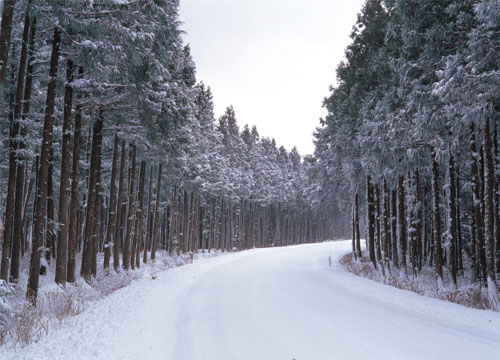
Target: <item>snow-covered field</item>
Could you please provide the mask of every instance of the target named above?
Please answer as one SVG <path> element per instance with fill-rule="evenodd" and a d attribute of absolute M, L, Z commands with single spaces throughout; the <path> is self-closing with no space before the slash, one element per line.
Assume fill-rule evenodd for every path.
<path fill-rule="evenodd" d="M 400 290 L 347 273 L 338 263 L 341 256 L 350 251 L 351 242 L 332 242 L 284 248 L 257 249 L 209 259 L 202 259 L 192 264 L 159 273 L 156 279 L 141 279 L 97 302 L 79 315 L 65 320 L 64 324 L 39 342 L 14 352 L 0 354 L 1 359 L 96 359 L 253 360 L 408 359 L 496 359 L 500 359 L 500 313 L 470 309 Z M 328 265 L 328 256 L 332 256 L 332 267 Z"/>

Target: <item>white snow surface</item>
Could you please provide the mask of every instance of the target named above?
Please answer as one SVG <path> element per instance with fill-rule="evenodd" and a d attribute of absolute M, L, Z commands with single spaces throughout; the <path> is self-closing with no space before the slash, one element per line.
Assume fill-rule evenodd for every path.
<path fill-rule="evenodd" d="M 141 279 L 99 301 L 77 316 L 67 319 L 64 324 L 39 342 L 14 352 L 0 354 L 1 359 L 104 359 L 247 360 L 412 359 L 482 359 L 500 359 L 500 313 L 471 309 L 394 288 L 350 274 L 341 267 L 338 260 L 352 248 L 349 241 L 280 248 L 256 249 L 214 258 L 199 260 L 192 264 L 164 271 L 155 279 Z M 328 265 L 328 256 L 332 256 L 332 267 Z"/>

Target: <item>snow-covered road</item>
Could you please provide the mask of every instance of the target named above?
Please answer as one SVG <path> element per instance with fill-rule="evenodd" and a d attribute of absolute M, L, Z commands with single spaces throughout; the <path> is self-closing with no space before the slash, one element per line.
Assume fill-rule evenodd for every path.
<path fill-rule="evenodd" d="M 199 261 L 192 264 L 160 273 L 156 280 L 140 280 L 106 298 L 64 324 L 39 343 L 5 355 L 17 359 L 100 359 L 247 360 L 418 359 L 428 360 L 437 359 L 500 359 L 500 313 L 474 310 L 409 293 L 349 274 L 340 267 L 337 260 L 351 249 L 349 241 L 294 247 L 252 250 Z M 328 267 L 328 256 L 332 256 L 332 267 Z"/>

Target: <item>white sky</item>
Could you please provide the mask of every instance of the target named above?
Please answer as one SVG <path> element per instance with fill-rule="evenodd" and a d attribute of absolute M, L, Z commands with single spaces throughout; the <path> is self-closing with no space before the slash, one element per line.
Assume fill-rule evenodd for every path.
<path fill-rule="evenodd" d="M 319 123 L 319 118 L 325 116 L 326 112 L 322 107 L 323 98 L 329 95 L 329 85 L 336 81 L 335 68 L 343 58 L 345 48 L 350 42 L 349 35 L 365 0 L 181 0 L 181 19 L 184 23 L 183 28 L 186 32 L 185 41 L 191 44 L 192 55 L 197 65 L 197 78 L 213 89 L 216 118 L 222 115 L 228 105 L 233 105 L 240 128 L 245 124 L 256 125 L 260 135 L 276 139 L 278 145 L 284 145 L 289 151 L 295 144 L 302 155 L 313 153 L 312 135 Z"/>

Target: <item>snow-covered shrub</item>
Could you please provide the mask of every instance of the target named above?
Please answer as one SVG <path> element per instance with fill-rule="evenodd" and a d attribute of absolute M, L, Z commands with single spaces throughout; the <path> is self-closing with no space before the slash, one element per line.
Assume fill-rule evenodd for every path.
<path fill-rule="evenodd" d="M 8 346 L 15 348 L 19 346 L 23 347 L 39 340 L 48 333 L 49 320 L 44 315 L 44 311 L 42 306 L 38 306 L 36 307 L 27 301 L 23 301 L 14 304 L 12 313 L 13 315 L 9 322 L 7 330 L 8 332 Z"/>
<path fill-rule="evenodd" d="M 12 310 L 7 301 L 7 296 L 13 293 L 12 289 L 4 280 L 0 280 L 0 339 L 4 339 L 5 333 L 5 329 L 8 318 L 9 319 L 11 311 Z"/>

